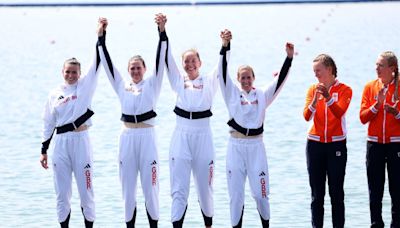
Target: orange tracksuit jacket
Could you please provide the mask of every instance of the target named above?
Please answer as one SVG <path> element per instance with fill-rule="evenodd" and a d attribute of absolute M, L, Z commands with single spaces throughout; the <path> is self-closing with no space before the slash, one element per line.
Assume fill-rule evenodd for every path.
<path fill-rule="evenodd" d="M 368 128 L 368 135 L 367 140 L 373 142 L 381 143 L 386 144 L 384 143 L 400 142 L 400 112 L 396 117 L 392 114 L 388 113 L 384 110 L 383 105 L 377 109 L 373 106 L 376 104 L 377 100 L 378 93 L 383 86 L 383 83 L 378 79 L 369 82 L 365 85 L 361 101 L 360 119 L 363 124 L 369 123 Z M 388 85 L 386 93 L 386 97 L 384 103 L 392 106 L 395 104 L 394 93 L 395 89 L 395 85 L 393 82 Z M 400 95 L 400 89 L 398 89 L 399 93 Z"/>
<path fill-rule="evenodd" d="M 321 97 L 317 101 L 315 109 L 311 105 L 317 86 L 317 84 L 312 85 L 308 90 L 303 114 L 306 121 L 313 119 L 313 123 L 310 128 L 308 135 L 308 139 L 311 140 L 326 143 L 341 141 L 346 139 L 346 132 L 345 115 L 352 97 L 352 89 L 348 86 L 336 80 L 329 90 L 331 98 L 328 102 L 321 95 L 316 95 Z"/>

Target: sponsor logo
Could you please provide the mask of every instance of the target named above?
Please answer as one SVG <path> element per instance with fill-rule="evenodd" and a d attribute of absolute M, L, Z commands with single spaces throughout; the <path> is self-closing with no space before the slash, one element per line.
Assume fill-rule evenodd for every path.
<path fill-rule="evenodd" d="M 256 100 L 251 102 L 247 101 L 241 101 L 241 105 L 249 105 L 258 104 L 258 100 Z"/>
<path fill-rule="evenodd" d="M 339 93 L 336 92 L 332 93 L 332 97 L 336 103 L 338 100 L 338 94 Z"/>
<path fill-rule="evenodd" d="M 196 86 L 187 76 L 184 81 L 184 87 L 185 89 L 189 88 L 193 89 L 202 90 L 204 86 L 203 87 L 204 82 L 203 84 L 203 80 L 202 78 L 198 79 L 198 83 L 196 83 Z"/>
<path fill-rule="evenodd" d="M 139 89 L 135 87 L 131 86 L 130 87 L 126 87 L 125 90 L 129 92 L 131 92 L 135 94 L 139 94 L 143 91 L 142 90 L 140 87 Z"/>
<path fill-rule="evenodd" d="M 259 175 L 260 176 L 265 176 L 266 175 L 263 170 Z"/>
<path fill-rule="evenodd" d="M 151 164 L 152 165 L 156 165 L 158 163 L 154 160 Z"/>
<path fill-rule="evenodd" d="M 341 151 L 336 151 L 336 156 L 339 157 L 341 156 Z"/>
<path fill-rule="evenodd" d="M 152 184 L 154 187 L 157 183 L 157 169 L 154 165 L 152 168 Z"/>
<path fill-rule="evenodd" d="M 73 96 L 65 98 L 61 103 L 62 104 L 64 104 L 70 101 L 70 100 L 74 100 L 78 98 L 76 97 L 78 96 L 74 95 Z"/>
<path fill-rule="evenodd" d="M 212 185 L 213 175 L 213 167 L 214 169 L 213 164 L 214 163 L 212 159 L 211 162 L 209 164 L 209 183 L 210 187 Z"/>
<path fill-rule="evenodd" d="M 262 198 L 266 198 L 267 197 L 267 193 L 266 184 L 265 178 L 261 178 L 260 180 L 261 188 L 261 192 Z"/>
<path fill-rule="evenodd" d="M 87 189 L 91 189 L 91 175 L 90 168 L 91 168 L 90 164 L 88 164 L 83 168 L 87 170 L 85 170 L 86 183 L 86 187 Z"/>
<path fill-rule="evenodd" d="M 58 100 L 60 100 L 64 98 L 64 96 L 62 94 L 59 98 L 58 96 Z"/>

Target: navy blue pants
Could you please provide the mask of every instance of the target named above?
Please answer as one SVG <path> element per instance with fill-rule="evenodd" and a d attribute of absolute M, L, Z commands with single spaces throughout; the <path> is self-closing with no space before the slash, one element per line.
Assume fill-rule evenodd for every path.
<path fill-rule="evenodd" d="M 384 192 L 385 178 L 385 167 L 387 164 L 389 191 L 392 201 L 392 209 L 391 207 L 392 217 L 391 228 L 400 228 L 400 143 L 391 143 L 383 144 L 372 142 L 367 142 L 366 164 L 368 181 L 370 206 L 371 228 L 381 228 L 385 226 L 382 217 L 382 200 Z"/>
<path fill-rule="evenodd" d="M 329 143 L 324 143 L 308 140 L 306 150 L 307 166 L 309 177 L 309 182 L 311 189 L 311 194 L 312 200 L 311 204 L 312 222 L 312 228 L 323 228 L 324 212 L 324 202 L 326 179 L 328 177 L 329 194 L 331 199 L 332 211 L 332 222 L 334 228 L 343 228 L 345 221 L 344 191 L 343 189 L 347 159 L 347 153 L 346 140 Z"/>

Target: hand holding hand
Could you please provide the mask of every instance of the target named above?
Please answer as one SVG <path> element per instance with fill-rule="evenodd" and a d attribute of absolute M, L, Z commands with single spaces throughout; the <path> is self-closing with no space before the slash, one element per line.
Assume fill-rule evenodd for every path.
<path fill-rule="evenodd" d="M 222 41 L 222 45 L 223 47 L 227 47 L 231 40 L 232 39 L 232 35 L 230 30 L 226 29 L 220 32 L 220 36 Z"/>
<path fill-rule="evenodd" d="M 162 14 L 163 13 L 159 13 L 155 15 L 155 21 L 158 26 L 158 27 L 160 31 L 160 32 L 164 32 L 165 30 L 165 25 L 167 21 L 167 19 L 166 15 Z"/>
<path fill-rule="evenodd" d="M 104 30 L 105 32 L 108 25 L 108 22 L 107 18 L 101 17 L 98 20 L 98 22 L 97 33 L 99 37 L 102 36 L 103 36 Z"/>

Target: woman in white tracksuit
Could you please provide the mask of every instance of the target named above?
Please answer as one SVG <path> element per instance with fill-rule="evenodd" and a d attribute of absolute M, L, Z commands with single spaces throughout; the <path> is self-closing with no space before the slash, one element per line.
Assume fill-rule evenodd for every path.
<path fill-rule="evenodd" d="M 263 90 L 254 88 L 253 83 L 255 76 L 253 70 L 250 66 L 241 66 L 238 70 L 237 77 L 240 87 L 235 85 L 229 76 L 227 66 L 230 53 L 230 41 L 232 37 L 230 30 L 225 30 L 221 32 L 222 46 L 220 53 L 220 60 L 218 68 L 218 76 L 223 97 L 229 112 L 229 123 L 231 136 L 228 143 L 226 162 L 226 168 L 228 183 L 228 188 L 230 199 L 230 205 L 231 223 L 234 228 L 242 227 L 242 219 L 244 208 L 244 193 L 246 176 L 248 176 L 251 191 L 252 195 L 256 202 L 258 211 L 261 219 L 263 228 L 269 227 L 270 212 L 268 194 L 269 196 L 269 174 L 266 153 L 262 135 L 266 108 L 270 105 L 282 87 L 284 83 L 292 62 L 294 50 L 293 44 L 287 43 L 286 46 L 287 57 L 278 76 Z"/>
<path fill-rule="evenodd" d="M 149 78 L 143 79 L 146 69 L 144 60 L 139 56 L 134 56 L 129 60 L 128 71 L 131 77 L 130 81 L 125 82 L 118 70 L 114 66 L 106 47 L 105 38 L 100 40 L 101 44 L 99 48 L 102 62 L 109 80 L 113 88 L 117 94 L 121 104 L 123 126 L 119 140 L 119 169 L 120 179 L 122 186 L 122 193 L 125 206 L 125 220 L 127 228 L 135 227 L 136 211 L 136 194 L 137 178 L 139 171 L 143 191 L 149 224 L 151 228 L 156 228 L 159 218 L 159 184 L 158 180 L 159 164 L 154 128 L 156 112 L 155 114 L 156 103 L 160 94 L 164 70 L 166 50 L 168 40 L 165 31 L 166 16 L 157 13 L 155 20 L 158 25 L 160 39 L 159 39 L 156 57 L 156 65 L 153 73 Z"/>
<path fill-rule="evenodd" d="M 91 109 L 91 104 L 93 96 L 97 83 L 97 77 L 100 61 L 98 50 L 98 46 L 96 44 L 96 54 L 91 66 L 88 71 L 84 76 L 80 77 L 81 73 L 80 63 L 74 58 L 69 59 L 65 61 L 62 72 L 65 83 L 51 91 L 45 106 L 43 116 L 44 124 L 42 134 L 42 147 L 40 161 L 43 168 L 48 169 L 48 160 L 47 151 L 54 131 L 56 131 L 53 156 L 52 161 L 53 165 L 55 190 L 57 197 L 57 210 L 58 220 L 62 228 L 68 228 L 71 210 L 72 180 L 72 173 L 74 173 L 80 197 L 82 211 L 86 228 L 93 227 L 93 223 L 95 218 L 95 207 L 92 180 L 93 174 L 93 167 L 92 148 L 87 130 L 92 124 L 90 118 L 94 113 Z M 97 32 L 100 40 L 105 26 L 104 21 L 99 20 Z"/>
<path fill-rule="evenodd" d="M 170 176 L 172 203 L 171 214 L 171 219 L 174 228 L 178 228 L 182 227 L 187 207 L 187 200 L 189 195 L 191 170 L 193 170 L 193 175 L 198 195 L 199 202 L 206 228 L 212 226 L 213 208 L 213 183 L 214 161 L 215 154 L 210 125 L 211 108 L 214 96 L 218 88 L 218 82 L 215 71 L 212 75 L 206 75 L 200 74 L 201 61 L 198 52 L 193 49 L 185 51 L 182 56 L 182 64 L 186 74 L 182 75 L 179 71 L 171 53 L 171 48 L 167 48 L 167 72 L 170 83 L 173 90 L 177 95 L 176 106 L 174 110 L 176 114 L 176 126 L 171 140 L 170 149 Z"/>

